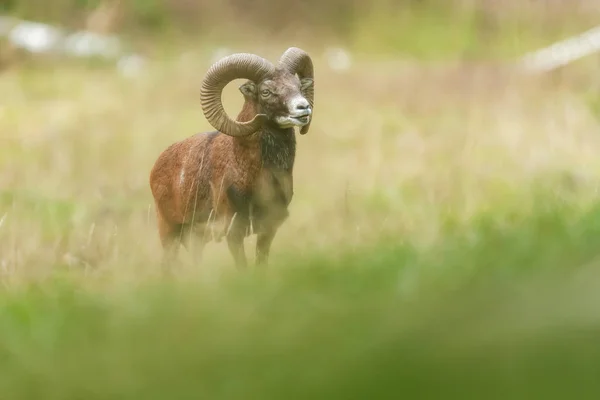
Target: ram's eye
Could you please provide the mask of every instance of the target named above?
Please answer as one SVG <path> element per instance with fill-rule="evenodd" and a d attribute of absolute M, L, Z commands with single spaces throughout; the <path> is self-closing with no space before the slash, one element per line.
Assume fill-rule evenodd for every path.
<path fill-rule="evenodd" d="M 262 96 L 266 97 L 270 95 L 271 93 L 268 89 L 264 89 L 264 91 L 263 89 L 261 93 L 262 95 Z"/>

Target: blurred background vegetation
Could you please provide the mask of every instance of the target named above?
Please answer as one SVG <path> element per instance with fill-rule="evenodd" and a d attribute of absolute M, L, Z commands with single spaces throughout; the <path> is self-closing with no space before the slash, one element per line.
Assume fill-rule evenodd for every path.
<path fill-rule="evenodd" d="M 279 0 L 0 0 L 0 15 L 120 36 L 129 48 L 147 57 L 148 64 L 136 74 L 123 74 L 113 63 L 27 54 L 0 37 L 0 399 L 365 399 L 369 398 L 520 399 L 597 398 L 600 393 L 598 344 L 600 276 L 600 138 L 598 57 L 593 55 L 546 74 L 523 75 L 512 68 L 514 61 L 527 52 L 594 27 L 600 19 L 600 0 L 299 0 L 292 3 Z M 203 73 L 223 51 L 254 52 L 275 61 L 289 45 L 307 49 L 316 67 L 316 111 L 310 134 L 299 138 L 291 214 L 275 239 L 270 269 L 235 272 L 225 244 L 209 246 L 203 265 L 184 264 L 170 280 L 161 276 L 157 263 L 161 256 L 147 176 L 160 151 L 175 141 L 211 128 L 201 114 L 198 93 Z M 330 47 L 343 47 L 352 59 L 347 69 L 333 68 L 326 54 Z M 227 110 L 240 109 L 241 98 L 234 83 L 224 90 Z M 245 247 L 252 261 L 254 238 Z"/>
<path fill-rule="evenodd" d="M 478 57 L 516 55 L 523 51 L 593 26 L 600 15 L 599 2 L 592 0 L 542 0 L 536 1 L 500 0 L 375 0 L 371 1 L 343 0 L 300 0 L 293 4 L 272 0 L 227 0 L 219 1 L 197 0 L 60 0 L 49 2 L 38 0 L 2 0 L 0 12 L 32 20 L 57 24 L 76 29 L 88 29 L 105 33 L 115 32 L 138 39 L 152 37 L 153 43 L 176 40 L 183 40 L 199 46 L 230 41 L 249 42 L 264 40 L 296 41 L 317 46 L 333 42 L 370 54 L 394 53 L 436 58 L 460 55 Z"/>

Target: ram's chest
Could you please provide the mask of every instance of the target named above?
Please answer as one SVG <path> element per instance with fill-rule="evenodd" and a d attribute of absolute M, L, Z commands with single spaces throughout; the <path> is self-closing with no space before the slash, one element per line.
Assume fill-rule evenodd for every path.
<path fill-rule="evenodd" d="M 273 133 L 268 131 L 263 134 L 261 138 L 261 155 L 263 167 L 264 168 L 272 170 L 281 170 L 291 173 L 294 165 L 296 148 L 296 143 L 294 133 L 291 129 L 290 131 Z"/>
<path fill-rule="evenodd" d="M 265 132 L 261 139 L 261 147 L 262 167 L 257 184 L 255 188 L 257 201 L 270 201 L 283 202 L 287 208 L 293 193 L 293 184 L 292 173 L 295 159 L 296 147 L 294 132 L 291 129 L 287 131 L 274 133 L 269 132 Z"/>
<path fill-rule="evenodd" d="M 228 201 L 233 211 L 243 214 L 250 214 L 251 203 L 268 209 L 273 206 L 286 208 L 290 201 L 293 193 L 292 174 L 295 156 L 295 134 L 291 131 L 266 132 L 262 134 L 255 150 L 248 148 L 239 147 L 240 153 L 234 162 L 238 167 L 230 169 L 230 175 L 224 181 Z"/>

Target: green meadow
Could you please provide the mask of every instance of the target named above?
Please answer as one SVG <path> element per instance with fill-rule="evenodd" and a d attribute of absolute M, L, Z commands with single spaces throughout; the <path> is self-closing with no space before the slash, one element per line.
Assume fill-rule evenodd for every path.
<path fill-rule="evenodd" d="M 599 11 L 580 2 L 528 5 L 488 2 L 374 2 L 370 8 L 356 3 L 341 12 L 337 3 L 306 1 L 317 10 L 278 24 L 263 14 L 278 7 L 263 0 L 243 19 L 236 0 L 222 7 L 200 1 L 193 12 L 175 1 L 132 2 L 118 32 L 150 58 L 145 68 L 135 76 L 123 76 L 111 63 L 29 55 L 0 42 L 0 399 L 365 399 L 372 398 L 515 399 L 596 398 L 600 393 L 599 366 L 600 298 L 600 143 L 597 56 L 591 56 L 552 73 L 525 75 L 512 67 L 521 54 L 593 27 Z M 193 265 L 184 249 L 173 277 L 163 277 L 159 263 L 161 254 L 148 178 L 154 161 L 167 145 L 198 132 L 212 130 L 200 110 L 199 87 L 219 45 L 275 60 L 291 45 L 308 50 L 315 65 L 315 114 L 310 133 L 299 137 L 290 216 L 275 238 L 269 268 L 253 268 L 255 236 L 245 241 L 251 269 L 237 272 L 225 243 L 210 243 L 203 263 Z M 10 15 L 80 26 L 83 14 L 98 2 L 59 1 L 47 10 L 32 1 L 14 1 L 3 7 Z M 325 51 L 327 46 L 344 46 L 353 55 L 350 69 L 331 69 Z M 224 104 L 231 115 L 242 106 L 242 98 L 234 81 L 224 92 Z M 200 22 L 233 14 L 221 27 L 210 29 Z"/>

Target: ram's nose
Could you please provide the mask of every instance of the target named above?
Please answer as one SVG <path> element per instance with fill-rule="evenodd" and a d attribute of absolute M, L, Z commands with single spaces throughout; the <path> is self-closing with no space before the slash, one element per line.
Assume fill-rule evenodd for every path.
<path fill-rule="evenodd" d="M 297 113 L 305 115 L 310 115 L 311 113 L 310 105 L 308 101 L 303 97 L 296 97 L 292 102 L 291 106 L 291 110 L 293 113 Z"/>
<path fill-rule="evenodd" d="M 310 105 L 306 99 L 302 99 L 298 101 L 295 106 L 296 110 L 302 111 L 304 110 L 308 110 L 310 106 Z"/>

